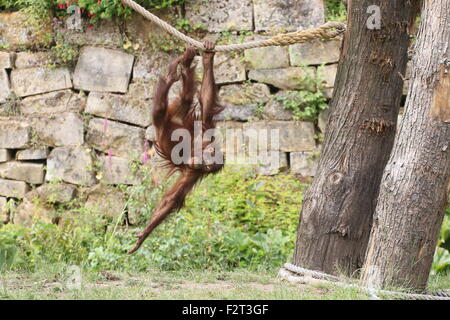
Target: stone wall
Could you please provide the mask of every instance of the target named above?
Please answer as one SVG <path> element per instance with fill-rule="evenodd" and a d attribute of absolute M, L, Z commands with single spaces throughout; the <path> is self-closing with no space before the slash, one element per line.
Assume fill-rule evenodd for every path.
<path fill-rule="evenodd" d="M 98 191 L 105 185 L 136 185 L 142 182 L 130 169 L 130 161 L 144 159 L 151 152 L 154 135 L 151 113 L 153 87 L 158 76 L 175 55 L 155 49 L 155 39 L 165 33 L 136 14 L 120 28 L 113 22 L 104 22 L 88 28 L 82 33 L 59 26 L 58 32 L 63 35 L 65 42 L 80 49 L 78 58 L 74 66 L 54 66 L 48 50 L 42 49 L 32 34 L 21 13 L 0 13 L 0 25 L 4 31 L 0 32 L 0 88 L 0 213 L 5 220 L 5 203 L 11 199 L 19 205 L 19 210 L 39 215 L 40 209 L 33 205 L 34 197 L 47 198 L 51 192 L 57 203 L 66 203 L 72 200 L 79 189 L 88 190 L 88 202 L 100 202 L 121 197 Z M 280 156 L 280 164 L 275 167 L 257 166 L 258 173 L 270 175 L 289 170 L 293 173 L 304 176 L 314 176 L 317 165 L 319 135 L 325 130 L 326 112 L 320 115 L 318 123 L 293 121 L 292 114 L 285 110 L 277 98 L 286 94 L 284 90 L 296 90 L 302 87 L 301 77 L 305 74 L 316 76 L 319 65 L 324 65 L 320 72 L 325 82 L 325 96 L 331 99 L 340 51 L 340 38 L 332 41 L 318 41 L 286 47 L 273 47 L 248 50 L 243 53 L 217 54 L 215 69 L 221 102 L 226 108 L 218 119 L 221 127 L 244 129 L 272 128 L 280 130 L 280 147 L 274 151 Z M 222 31 L 231 31 L 230 42 L 245 41 L 266 36 L 261 31 L 296 29 L 319 25 L 324 22 L 323 0 L 306 1 L 256 0 L 217 0 L 211 1 L 195 0 L 186 5 L 186 18 L 194 24 L 201 23 L 209 31 L 202 36 L 206 39 L 217 39 Z M 16 221 L 26 221 L 27 214 L 18 217 Z M 285 5 L 287 1 L 296 7 L 296 11 Z M 134 50 L 128 50 L 130 41 Z M 171 98 L 177 92 L 172 89 Z"/>

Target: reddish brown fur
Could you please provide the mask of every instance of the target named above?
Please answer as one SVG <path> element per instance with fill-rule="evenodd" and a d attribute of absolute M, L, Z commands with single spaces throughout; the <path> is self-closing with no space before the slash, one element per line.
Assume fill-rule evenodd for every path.
<path fill-rule="evenodd" d="M 223 165 L 217 164 L 211 166 L 188 164 L 174 164 L 171 158 L 172 149 L 179 142 L 171 140 L 172 132 L 177 129 L 187 129 L 194 137 L 194 120 L 202 120 L 203 131 L 216 127 L 213 117 L 224 109 L 217 103 L 217 90 L 215 82 L 213 69 L 214 51 L 214 44 L 206 42 L 204 46 L 208 49 L 203 56 L 204 74 L 199 99 L 201 107 L 201 119 L 197 119 L 193 101 L 196 90 L 195 73 L 195 66 L 191 66 L 196 53 L 195 48 L 188 48 L 184 54 L 170 64 L 167 77 L 160 77 L 155 94 L 155 103 L 153 111 L 153 121 L 156 131 L 156 152 L 167 161 L 166 166 L 170 169 L 169 174 L 179 170 L 181 176 L 171 189 L 165 193 L 151 220 L 144 230 L 138 234 L 138 239 L 134 248 L 130 250 L 130 254 L 138 250 L 148 236 L 170 213 L 180 210 L 187 195 L 193 188 L 206 174 L 219 172 Z M 173 84 L 178 80 L 177 69 L 180 64 L 183 87 L 178 98 L 172 103 L 168 104 L 168 93 Z"/>

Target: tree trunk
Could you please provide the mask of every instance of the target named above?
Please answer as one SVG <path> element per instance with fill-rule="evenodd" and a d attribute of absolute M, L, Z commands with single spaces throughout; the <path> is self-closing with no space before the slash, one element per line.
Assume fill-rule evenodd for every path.
<path fill-rule="evenodd" d="M 336 274 L 338 269 L 351 273 L 362 267 L 371 228 L 371 224 L 382 173 L 393 144 L 402 93 L 403 80 L 402 76 L 405 72 L 409 42 L 409 34 L 408 29 L 418 12 L 418 0 L 409 1 L 399 0 L 361 0 L 349 2 L 349 23 L 342 50 L 330 116 L 317 175 L 305 196 L 298 233 L 294 260 L 294 264 L 311 269 Z M 379 6 L 381 15 L 381 29 L 376 29 L 377 12 L 372 5 Z"/>
<path fill-rule="evenodd" d="M 398 286 L 420 290 L 426 287 L 438 236 L 448 198 L 447 188 L 450 177 L 450 61 L 450 0 L 424 0 L 422 21 L 415 49 L 411 83 L 406 104 L 406 108 L 400 131 L 397 135 L 393 151 L 383 175 L 367 256 L 362 278 L 367 285 L 374 287 Z"/>

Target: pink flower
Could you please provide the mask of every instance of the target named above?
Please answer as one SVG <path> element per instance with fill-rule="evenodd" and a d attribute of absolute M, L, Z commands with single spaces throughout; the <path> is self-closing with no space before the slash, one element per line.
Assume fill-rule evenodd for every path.
<path fill-rule="evenodd" d="M 148 153 L 149 146 L 149 142 L 147 141 L 145 141 L 144 147 L 144 151 L 143 156 L 142 163 L 145 164 L 149 161 L 149 151 Z"/>
<path fill-rule="evenodd" d="M 111 169 L 112 165 L 112 150 L 110 149 L 108 149 L 108 165 Z"/>
<path fill-rule="evenodd" d="M 104 119 L 103 136 L 102 144 L 103 146 L 107 144 L 106 143 L 105 137 L 108 127 L 108 120 L 106 119 Z M 89 30 L 92 29 L 92 27 L 93 26 L 89 26 L 87 27 Z M 89 27 L 90 27 L 91 27 L 90 29 Z"/>

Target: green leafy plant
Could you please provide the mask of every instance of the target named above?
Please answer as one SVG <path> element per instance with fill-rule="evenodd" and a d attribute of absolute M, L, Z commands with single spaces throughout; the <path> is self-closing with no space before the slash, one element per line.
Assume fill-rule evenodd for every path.
<path fill-rule="evenodd" d="M 31 27 L 32 33 L 31 37 L 35 43 L 46 47 L 50 46 L 52 41 L 51 30 L 49 27 L 51 24 L 52 12 L 51 10 L 55 2 L 54 0 L 47 0 L 43 1 L 35 0 L 0 0 L 0 7 L 4 7 L 9 10 L 14 9 L 23 11 L 26 15 L 26 19 L 25 23 L 30 27 Z"/>
<path fill-rule="evenodd" d="M 0 247 L 15 247 L 17 251 L 14 267 L 18 269 L 32 270 L 37 266 L 52 263 L 76 264 L 95 270 L 124 270 L 139 271 L 155 268 L 166 270 L 184 270 L 197 269 L 230 270 L 236 268 L 256 269 L 277 267 L 288 259 L 293 249 L 295 233 L 304 186 L 292 175 L 280 175 L 274 178 L 256 176 L 251 169 L 226 168 L 224 172 L 204 180 L 189 198 L 186 208 L 175 214 L 159 227 L 136 254 L 130 256 L 125 253 L 136 242 L 135 234 L 149 219 L 165 188 L 154 184 L 150 178 L 140 186 L 123 186 L 119 188 L 127 197 L 127 221 L 132 221 L 133 227 L 125 223 L 122 215 L 113 221 L 85 206 L 82 199 L 54 208 L 61 217 L 58 225 L 36 221 L 31 228 L 10 224 L 3 226 L 0 233 Z M 145 167 L 137 168 L 145 179 L 147 174 Z"/>
<path fill-rule="evenodd" d="M 439 236 L 436 250 L 432 267 L 432 274 L 447 272 L 450 270 L 450 206 L 448 206 L 444 217 L 443 224 Z"/>
<path fill-rule="evenodd" d="M 300 90 L 291 90 L 285 91 L 280 95 L 274 96 L 274 99 L 280 103 L 284 109 L 291 111 L 293 115 L 293 119 L 299 121 L 301 120 L 315 122 L 317 119 L 320 112 L 328 108 L 326 97 L 324 95 L 323 80 L 320 75 L 321 66 L 318 68 L 317 76 L 313 75 L 308 72 L 304 73 L 299 81 L 302 85 Z M 303 66 L 306 71 L 307 66 Z"/>
<path fill-rule="evenodd" d="M 305 90 L 298 91 L 287 91 L 287 96 L 276 96 L 275 99 L 282 104 L 283 108 L 287 110 L 292 111 L 294 120 L 316 121 L 320 112 L 328 108 L 328 104 L 326 103 L 326 99 L 323 94 L 319 91 L 313 92 Z"/>
<path fill-rule="evenodd" d="M 121 0 L 77 0 L 75 1 L 71 0 L 69 5 L 76 2 L 79 7 L 85 9 L 86 15 L 95 22 L 99 19 L 109 19 L 123 16 L 128 17 L 132 11 L 129 7 L 123 5 Z M 162 9 L 177 6 L 184 4 L 185 0 L 136 0 L 136 2 L 146 8 L 157 9 Z M 60 4 L 60 9 L 64 9 L 64 4 L 66 8 L 68 1 L 64 0 L 57 0 L 57 3 Z"/>
<path fill-rule="evenodd" d="M 69 6 L 75 5 L 82 9 L 82 14 L 88 18 L 95 22 L 101 19 L 111 19 L 117 17 L 129 17 L 132 11 L 129 7 L 123 5 L 121 0 L 0 0 L 0 8 L 7 10 L 24 10 L 34 19 L 38 20 L 52 13 L 55 15 L 67 15 L 66 11 Z M 185 4 L 185 0 L 136 0 L 136 2 L 147 8 L 154 9 L 163 9 Z"/>
<path fill-rule="evenodd" d="M 9 228 L 7 226 L 1 227 L 0 238 L 0 273 L 11 268 L 17 253 L 17 248 L 15 245 L 18 239 L 22 237 L 25 229 L 19 228 Z"/>
<path fill-rule="evenodd" d="M 331 21 L 346 22 L 347 18 L 347 11 L 344 4 L 342 0 L 326 0 L 325 3 L 326 17 L 326 21 Z"/>
<path fill-rule="evenodd" d="M 111 0 L 107 1 L 103 0 L 78 0 L 77 5 L 82 9 L 82 13 L 84 14 L 94 23 L 101 19 L 111 19 L 117 17 L 129 17 L 131 13 L 131 9 L 122 4 L 121 0 Z M 58 0 L 58 3 L 62 6 L 61 9 L 65 9 L 64 2 L 65 4 L 67 2 L 63 0 Z"/>
<path fill-rule="evenodd" d="M 205 28 L 200 24 L 193 25 L 190 21 L 184 18 L 177 18 L 175 22 L 175 28 L 176 28 L 180 31 L 187 33 L 189 33 L 201 30 L 205 30 Z"/>
<path fill-rule="evenodd" d="M 51 50 L 53 56 L 51 61 L 55 64 L 62 65 L 73 65 L 75 62 L 79 54 L 79 48 L 75 45 L 69 43 L 65 41 L 62 33 L 58 31 L 55 36 L 55 43 Z"/>
<path fill-rule="evenodd" d="M 266 107 L 266 103 L 264 102 L 258 102 L 256 105 L 255 109 L 255 113 L 257 118 L 263 118 L 264 111 Z"/>
<path fill-rule="evenodd" d="M 5 10 L 12 10 L 17 9 L 16 6 L 16 4 L 17 0 L 0 0 L 0 9 Z"/>

